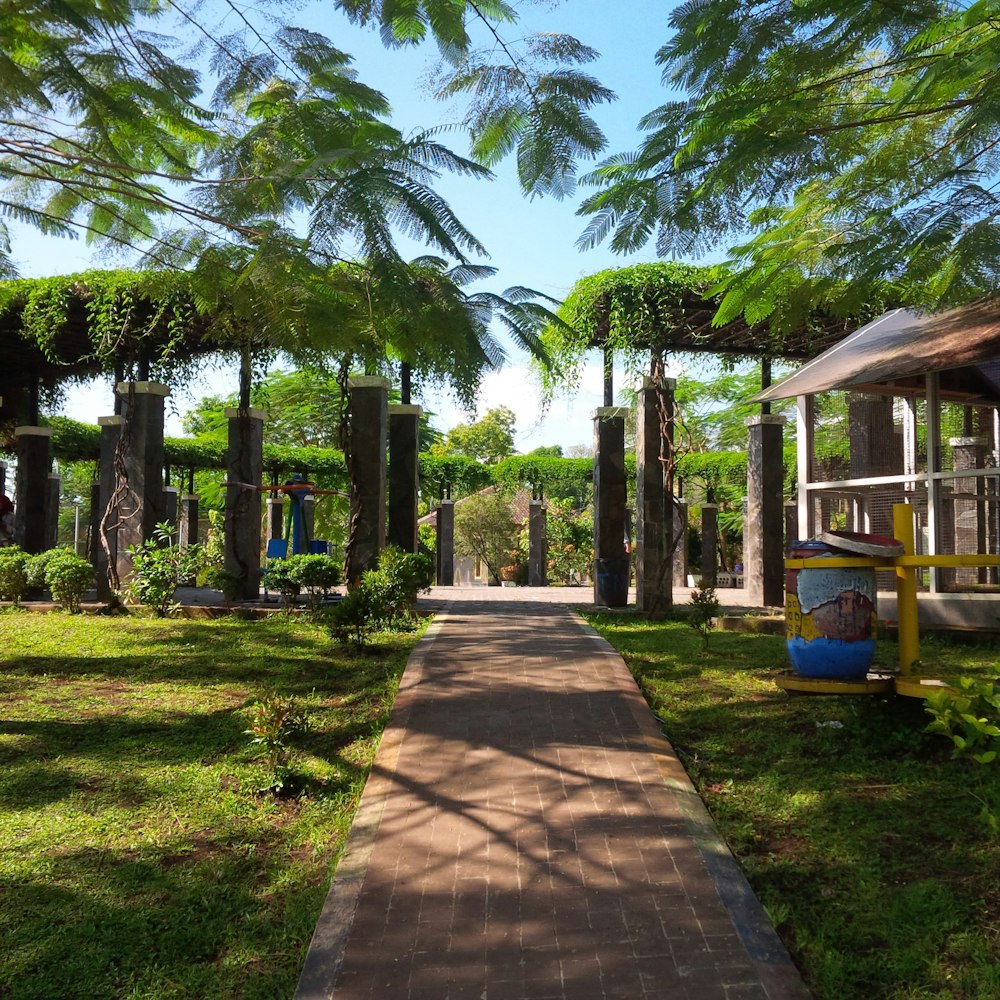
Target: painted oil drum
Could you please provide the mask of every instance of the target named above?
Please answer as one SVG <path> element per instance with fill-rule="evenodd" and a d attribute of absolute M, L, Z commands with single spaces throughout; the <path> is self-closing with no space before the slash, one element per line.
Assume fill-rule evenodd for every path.
<path fill-rule="evenodd" d="M 876 580 L 874 568 L 818 568 L 794 569 L 786 571 L 786 644 L 793 671 L 800 676 L 850 680 L 864 679 L 874 659 L 877 626 L 876 609 Z M 849 553 L 820 541 L 795 541 L 792 546 L 790 558 L 810 558 L 826 556 L 843 556 Z"/>

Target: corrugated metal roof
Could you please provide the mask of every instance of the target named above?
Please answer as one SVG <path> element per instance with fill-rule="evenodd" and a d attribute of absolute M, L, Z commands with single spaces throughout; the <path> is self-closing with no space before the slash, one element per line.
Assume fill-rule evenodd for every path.
<path fill-rule="evenodd" d="M 996 379 L 1000 349 L 1000 297 L 936 314 L 922 315 L 907 309 L 891 310 L 855 332 L 796 371 L 752 398 L 754 403 L 839 389 L 872 388 L 927 373 L 970 368 L 967 391 L 995 401 L 1000 400 L 1000 383 Z"/>

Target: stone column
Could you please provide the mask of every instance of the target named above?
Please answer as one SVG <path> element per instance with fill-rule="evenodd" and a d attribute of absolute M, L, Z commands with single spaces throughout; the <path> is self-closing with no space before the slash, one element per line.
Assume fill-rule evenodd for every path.
<path fill-rule="evenodd" d="M 744 520 L 744 575 L 747 595 L 752 604 L 769 607 L 780 606 L 784 604 L 783 481 L 782 429 L 786 418 L 769 414 L 747 417 L 748 437 L 747 470 L 748 475 L 746 512 Z"/>
<path fill-rule="evenodd" d="M 717 583 L 717 573 L 719 561 L 718 552 L 718 504 L 703 504 L 701 508 L 701 574 L 703 587 L 715 587 Z"/>
<path fill-rule="evenodd" d="M 958 554 L 984 553 L 986 541 L 985 495 L 982 502 L 968 497 L 953 500 L 953 551 Z M 952 449 L 952 467 L 955 472 L 983 468 L 988 440 L 985 436 L 950 437 L 949 442 Z M 954 493 L 975 496 L 983 495 L 984 480 L 980 477 L 970 477 L 951 480 L 951 488 Z M 978 568 L 956 568 L 953 578 L 954 585 L 965 586 L 985 581 L 985 573 Z"/>
<path fill-rule="evenodd" d="M 109 558 L 114 565 L 118 566 L 118 508 L 108 511 L 116 489 L 115 459 L 124 418 L 118 415 L 98 417 L 100 430 L 99 479 L 94 514 L 94 523 L 92 547 L 93 551 L 97 594 L 100 600 L 106 601 L 112 598 L 111 584 L 108 578 Z M 105 523 L 104 540 L 101 535 L 101 523 Z M 108 546 L 105 551 L 105 540 Z"/>
<path fill-rule="evenodd" d="M 140 381 L 118 384 L 117 393 L 123 400 L 126 411 L 126 422 L 119 432 L 125 436 L 124 454 L 127 488 L 118 505 L 117 559 L 119 576 L 124 578 L 132 568 L 127 549 L 152 537 L 156 524 L 164 520 L 163 496 L 164 438 L 164 401 L 170 389 L 160 383 Z"/>
<path fill-rule="evenodd" d="M 450 500 L 442 500 L 437 509 L 437 586 L 454 586 L 454 502 Z"/>
<path fill-rule="evenodd" d="M 179 527 L 179 490 L 175 487 L 163 486 L 163 521 L 171 525 L 176 529 Z"/>
<path fill-rule="evenodd" d="M 793 542 L 799 540 L 798 523 L 798 508 L 795 503 L 785 505 L 784 523 L 785 545 L 785 550 L 786 556 L 791 550 Z"/>
<path fill-rule="evenodd" d="M 312 543 L 315 539 L 315 505 L 316 501 L 314 495 L 307 495 L 302 498 L 302 519 L 304 550 L 304 554 L 310 554 L 312 550 Z"/>
<path fill-rule="evenodd" d="M 419 484 L 419 422 L 422 410 L 418 405 L 393 405 L 388 408 L 389 415 L 388 518 L 387 542 L 409 553 L 416 553 L 418 545 L 418 530 L 417 519 Z"/>
<path fill-rule="evenodd" d="M 594 571 L 595 605 L 610 607 L 627 606 L 630 569 L 625 539 L 626 525 L 627 491 L 624 458 L 624 419 L 628 409 L 616 407 L 599 407 L 594 412 L 594 468 L 593 479 L 594 501 Z"/>
<path fill-rule="evenodd" d="M 350 514 L 353 531 L 348 543 L 347 579 L 350 584 L 359 580 L 364 572 L 375 565 L 378 555 L 385 546 L 386 532 L 387 458 L 388 432 L 388 392 L 390 383 L 386 378 L 365 376 L 348 379 L 350 398 L 352 488 Z"/>
<path fill-rule="evenodd" d="M 45 501 L 45 550 L 58 547 L 59 523 L 59 512 L 61 492 L 61 476 L 56 473 L 49 473 L 47 480 L 47 489 Z"/>
<path fill-rule="evenodd" d="M 547 515 L 543 500 L 531 500 L 529 504 L 529 523 L 528 586 L 537 587 L 547 586 Z"/>
<path fill-rule="evenodd" d="M 267 518 L 267 536 L 268 540 L 284 538 L 284 496 L 279 494 L 268 498 L 266 502 Z"/>
<path fill-rule="evenodd" d="M 224 528 L 224 570 L 239 580 L 239 596 L 245 600 L 255 600 L 259 597 L 261 548 L 261 494 L 255 487 L 261 484 L 263 472 L 263 430 L 266 414 L 264 410 L 249 408 L 242 417 L 239 408 L 228 408 L 224 411 L 228 421 L 227 477 L 228 482 L 247 484 L 245 487 L 232 486 L 227 489 Z"/>
<path fill-rule="evenodd" d="M 649 612 L 672 605 L 672 577 L 663 571 L 664 558 L 672 539 L 668 539 L 666 527 L 671 519 L 666 510 L 668 503 L 664 486 L 663 464 L 660 459 L 662 437 L 660 415 L 657 404 L 657 386 L 650 378 L 644 378 L 637 399 L 636 438 L 636 545 L 635 550 L 636 604 L 639 610 Z M 676 379 L 663 379 L 659 385 L 667 405 L 672 407 Z M 672 441 L 667 441 L 667 449 L 672 448 Z"/>
<path fill-rule="evenodd" d="M 15 542 L 23 550 L 32 554 L 40 553 L 49 547 L 47 533 L 46 500 L 48 493 L 48 478 L 51 464 L 49 440 L 53 433 L 52 428 L 25 425 L 16 427 L 14 432 L 16 441 L 17 467 L 15 502 Z"/>
<path fill-rule="evenodd" d="M 6 483 L 7 463 L 3 461 L 0 461 L 0 493 L 6 493 Z M 0 403 L 2 403 L 2 397 L 0 397 Z"/>
<path fill-rule="evenodd" d="M 178 543 L 183 549 L 198 544 L 199 526 L 199 496 L 194 494 L 182 494 L 179 499 L 178 536 Z M 196 586 L 196 578 L 185 581 L 186 586 Z"/>
<path fill-rule="evenodd" d="M 681 588 L 686 588 L 689 571 L 688 508 L 687 501 L 679 498 L 673 498 L 673 528 L 675 543 L 672 559 L 672 585 Z"/>
<path fill-rule="evenodd" d="M 193 494 L 185 494 L 180 497 L 179 538 L 181 546 L 186 547 L 198 544 L 199 536 L 199 495 Z"/>

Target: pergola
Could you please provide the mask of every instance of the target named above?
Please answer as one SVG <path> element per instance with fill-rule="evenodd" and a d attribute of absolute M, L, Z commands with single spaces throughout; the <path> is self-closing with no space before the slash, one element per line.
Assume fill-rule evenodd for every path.
<path fill-rule="evenodd" d="M 699 267 L 664 262 L 605 271 L 576 283 L 561 311 L 569 329 L 549 331 L 549 345 L 555 357 L 577 361 L 586 349 L 602 349 L 605 357 L 604 406 L 595 411 L 595 554 L 598 603 L 624 604 L 629 559 L 622 542 L 626 528 L 626 484 L 624 478 L 624 412 L 613 406 L 613 354 L 620 351 L 661 359 L 667 353 L 703 353 L 760 359 L 763 388 L 770 384 L 771 360 L 807 360 L 829 349 L 858 326 L 859 319 L 814 313 L 784 327 L 763 323 L 750 324 L 742 316 L 720 326 L 713 325 L 720 303 L 711 293 L 711 270 Z M 638 394 L 636 461 L 636 585 L 638 606 L 652 612 L 669 599 L 669 582 L 675 571 L 666 565 L 684 529 L 677 522 L 679 508 L 665 467 L 674 446 L 661 415 L 673 409 L 673 381 L 646 381 Z M 784 418 L 771 415 L 765 401 L 760 414 L 748 420 L 747 511 L 744 520 L 744 576 L 751 601 L 764 607 L 783 603 L 784 508 L 782 492 L 782 441 Z M 601 593 L 600 570 L 605 567 L 615 593 L 606 601 Z M 714 550 L 711 563 L 702 566 L 708 582 L 714 582 Z"/>

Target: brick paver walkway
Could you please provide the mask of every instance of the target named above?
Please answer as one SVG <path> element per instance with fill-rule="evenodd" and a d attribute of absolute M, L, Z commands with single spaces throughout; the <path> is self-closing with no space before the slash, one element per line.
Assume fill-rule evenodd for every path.
<path fill-rule="evenodd" d="M 450 606 L 411 658 L 347 847 L 314 938 L 296 1000 L 464 1000 L 640 998 L 671 1000 L 803 1000 L 809 995 L 731 856 L 719 841 L 701 803 L 619 657 L 561 605 L 490 601 Z"/>

